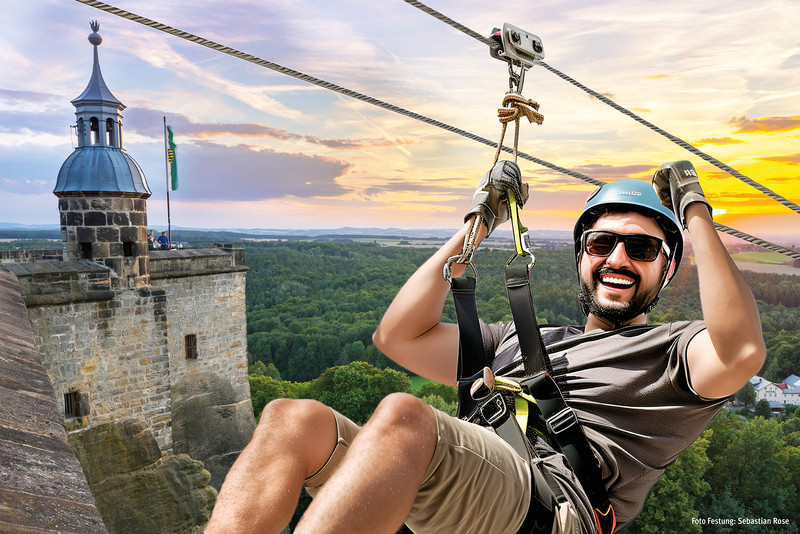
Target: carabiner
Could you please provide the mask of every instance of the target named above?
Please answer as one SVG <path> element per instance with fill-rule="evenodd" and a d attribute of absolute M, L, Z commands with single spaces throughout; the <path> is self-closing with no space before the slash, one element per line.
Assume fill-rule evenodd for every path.
<path fill-rule="evenodd" d="M 522 225 L 519 216 L 519 206 L 516 198 L 514 194 L 511 190 L 506 190 L 508 197 L 508 203 L 510 215 L 512 222 L 512 230 L 515 244 L 516 254 L 522 256 L 531 256 L 530 243 L 530 239 L 527 228 Z"/>

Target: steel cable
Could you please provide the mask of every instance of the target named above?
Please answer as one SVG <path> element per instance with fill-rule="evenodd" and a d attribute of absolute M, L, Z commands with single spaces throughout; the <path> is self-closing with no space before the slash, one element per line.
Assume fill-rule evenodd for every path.
<path fill-rule="evenodd" d="M 172 27 L 97 0 L 75 0 L 80 3 L 132 21 L 226 54 L 338 93 L 449 131 L 496 149 L 498 144 L 478 135 L 411 111 L 298 71 L 181 30 Z M 598 188 L 606 183 L 578 172 L 567 169 L 523 152 L 518 152 L 517 156 L 544 167 L 581 180 Z M 734 229 L 714 223 L 719 230 L 789 256 L 796 259 L 800 259 L 800 253 L 787 249 Z M 470 36 L 488 44 L 485 38 L 415 0 L 403 0 L 456 28 Z M 513 150 L 508 147 L 502 147 L 503 151 L 513 154 Z"/>
<path fill-rule="evenodd" d="M 710 155 L 706 154 L 687 142 L 673 135 L 611 100 L 607 97 L 591 89 L 543 61 L 536 62 L 536 63 L 606 104 L 619 111 L 685 149 L 772 198 L 793 211 L 800 213 L 800 206 L 741 173 Z M 435 10 L 416 0 L 403 0 L 407 3 L 434 17 L 473 38 L 489 46 L 493 44 L 491 40 L 481 36 L 474 31 Z"/>
<path fill-rule="evenodd" d="M 498 145 L 492 141 L 467 131 L 397 106 L 298 71 L 181 30 L 172 27 L 97 0 L 75 0 L 81 3 L 169 34 L 275 71 L 323 88 L 341 94 L 449 131 L 496 149 Z M 578 172 L 567 169 L 519 151 L 518 156 L 539 165 L 579 179 L 598 187 L 604 183 Z M 509 147 L 503 147 L 503 151 L 513 153 Z"/>

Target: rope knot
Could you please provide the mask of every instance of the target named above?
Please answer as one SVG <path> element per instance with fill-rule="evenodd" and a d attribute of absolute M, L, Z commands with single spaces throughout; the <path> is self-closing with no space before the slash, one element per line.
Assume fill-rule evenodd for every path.
<path fill-rule="evenodd" d="M 522 95 L 515 93 L 507 93 L 504 98 L 502 103 L 502 107 L 498 109 L 498 116 L 501 123 L 506 123 L 517 120 L 524 115 L 531 123 L 542 124 L 544 118 L 542 114 L 538 113 L 539 104 L 533 100 L 524 98 Z"/>

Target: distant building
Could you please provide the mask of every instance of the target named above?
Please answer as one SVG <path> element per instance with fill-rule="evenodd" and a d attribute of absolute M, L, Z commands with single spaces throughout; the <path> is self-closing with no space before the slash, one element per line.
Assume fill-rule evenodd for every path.
<path fill-rule="evenodd" d="M 753 385 L 756 392 L 756 401 L 764 399 L 770 402 L 775 402 L 781 405 L 800 405 L 800 378 L 795 375 L 791 375 L 785 379 L 785 381 L 777 384 L 769 381 L 759 376 L 754 377 L 749 381 Z"/>

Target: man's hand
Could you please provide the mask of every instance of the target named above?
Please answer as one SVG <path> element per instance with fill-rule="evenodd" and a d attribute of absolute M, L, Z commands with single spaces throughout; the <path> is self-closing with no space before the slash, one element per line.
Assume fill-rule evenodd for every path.
<path fill-rule="evenodd" d="M 685 216 L 688 205 L 695 202 L 701 202 L 705 204 L 711 213 L 712 208 L 706 200 L 700 184 L 698 175 L 692 164 L 684 159 L 663 164 L 655 173 L 652 180 L 652 185 L 663 205 L 673 211 L 680 221 L 684 228 L 686 228 L 686 220 Z"/>
<path fill-rule="evenodd" d="M 528 200 L 528 185 L 521 182 L 521 172 L 518 166 L 513 161 L 500 160 L 489 171 L 484 174 L 473 197 L 472 207 L 465 217 L 465 221 L 469 220 L 473 215 L 480 214 L 488 230 L 487 237 L 491 234 L 493 230 L 509 218 L 509 211 L 507 190 L 511 191 L 521 207 Z"/>

